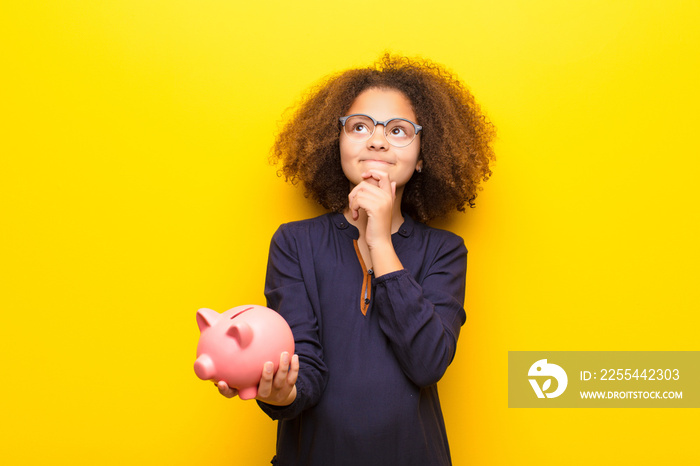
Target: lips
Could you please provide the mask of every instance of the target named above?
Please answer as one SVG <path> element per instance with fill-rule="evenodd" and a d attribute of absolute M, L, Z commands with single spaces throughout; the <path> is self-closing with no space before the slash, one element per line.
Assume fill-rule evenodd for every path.
<path fill-rule="evenodd" d="M 361 159 L 360 162 L 364 162 L 377 163 L 385 165 L 393 165 L 394 163 L 387 161 L 386 161 L 379 159 Z"/>

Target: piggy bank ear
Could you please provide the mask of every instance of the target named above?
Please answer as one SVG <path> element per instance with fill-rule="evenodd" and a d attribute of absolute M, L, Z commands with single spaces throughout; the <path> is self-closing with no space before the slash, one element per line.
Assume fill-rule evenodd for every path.
<path fill-rule="evenodd" d="M 247 347 L 251 342 L 253 338 L 253 331 L 249 324 L 245 322 L 241 322 L 230 325 L 232 326 L 228 328 L 227 334 L 235 339 L 239 344 L 241 348 Z"/>
<path fill-rule="evenodd" d="M 210 327 L 214 325 L 217 321 L 220 315 L 219 313 L 213 310 L 206 308 L 202 308 L 197 311 L 197 322 L 200 332 L 204 331 L 205 329 Z"/>

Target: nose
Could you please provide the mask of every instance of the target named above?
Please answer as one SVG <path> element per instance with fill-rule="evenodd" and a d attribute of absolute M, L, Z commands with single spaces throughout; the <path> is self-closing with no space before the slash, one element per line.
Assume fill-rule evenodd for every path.
<path fill-rule="evenodd" d="M 389 146 L 388 140 L 386 139 L 385 130 L 384 126 L 379 124 L 375 128 L 374 132 L 367 141 L 368 147 L 377 150 L 387 150 Z"/>

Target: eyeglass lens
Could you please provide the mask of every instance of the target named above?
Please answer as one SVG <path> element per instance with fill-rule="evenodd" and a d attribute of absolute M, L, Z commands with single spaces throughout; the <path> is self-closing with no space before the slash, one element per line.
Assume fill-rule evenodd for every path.
<path fill-rule="evenodd" d="M 402 147 L 411 143 L 416 135 L 414 126 L 407 121 L 396 119 L 386 121 L 386 125 L 383 129 L 388 142 L 393 145 L 398 147 Z M 345 133 L 351 139 L 360 142 L 366 141 L 374 133 L 375 127 L 373 121 L 365 115 L 355 115 L 347 119 L 345 123 Z"/>

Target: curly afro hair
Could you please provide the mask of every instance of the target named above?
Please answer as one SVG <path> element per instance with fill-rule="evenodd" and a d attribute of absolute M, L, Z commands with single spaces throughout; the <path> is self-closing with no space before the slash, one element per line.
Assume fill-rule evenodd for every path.
<path fill-rule="evenodd" d="M 419 159 L 423 161 L 423 172 L 414 174 L 405 187 L 401 210 L 420 222 L 427 222 L 455 210 L 465 211 L 465 204 L 473 208 L 480 182 L 488 180 L 492 173 L 488 165 L 496 159 L 491 145 L 495 135 L 495 129 L 480 109 L 473 96 L 455 76 L 440 65 L 427 60 L 393 56 L 387 52 L 372 67 L 349 70 L 327 77 L 307 93 L 282 127 L 272 148 L 271 163 L 283 163 L 278 174 L 295 185 L 300 180 L 305 188 L 305 195 L 311 197 L 328 210 L 342 212 L 348 205 L 350 185 L 341 168 L 339 142 L 341 128 L 338 118 L 344 116 L 358 95 L 369 88 L 395 89 L 403 93 L 412 104 L 418 123 L 422 127 Z"/>

